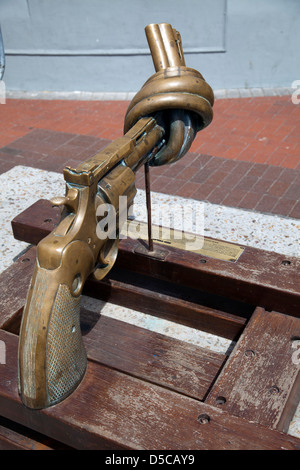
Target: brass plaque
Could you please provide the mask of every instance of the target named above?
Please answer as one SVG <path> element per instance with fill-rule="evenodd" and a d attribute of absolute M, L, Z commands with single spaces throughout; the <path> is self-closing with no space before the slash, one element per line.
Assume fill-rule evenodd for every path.
<path fill-rule="evenodd" d="M 166 246 L 177 248 L 181 250 L 188 251 L 216 259 L 227 261 L 236 262 L 244 251 L 244 247 L 234 244 L 218 240 L 210 239 L 206 237 L 164 227 L 152 225 L 152 234 L 153 242 Z M 147 223 L 134 220 L 127 220 L 122 229 L 120 238 L 126 238 L 148 240 L 148 230 Z"/>

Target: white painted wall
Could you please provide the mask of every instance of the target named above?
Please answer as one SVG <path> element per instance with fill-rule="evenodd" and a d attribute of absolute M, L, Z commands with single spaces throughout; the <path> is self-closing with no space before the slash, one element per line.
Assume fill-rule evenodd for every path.
<path fill-rule="evenodd" d="M 290 87 L 293 81 L 300 78 L 300 0 L 99 0 L 0 0 L 0 19 L 6 55 L 6 67 L 4 77 L 7 90 L 38 91 L 65 91 L 120 92 L 137 91 L 154 71 L 144 31 L 145 25 L 155 22 L 168 22 L 181 32 L 187 65 L 199 70 L 214 89 L 256 87 Z"/>

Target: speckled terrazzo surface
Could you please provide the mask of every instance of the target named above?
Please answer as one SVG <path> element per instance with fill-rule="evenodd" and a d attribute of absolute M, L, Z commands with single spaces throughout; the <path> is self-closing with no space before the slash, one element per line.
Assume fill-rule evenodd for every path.
<path fill-rule="evenodd" d="M 202 234 L 218 239 L 267 250 L 291 256 L 299 257 L 300 224 L 299 220 L 222 206 L 153 192 L 152 197 L 152 203 L 153 223 L 181 229 L 181 220 L 174 217 L 174 206 L 178 208 L 183 206 L 187 207 L 185 214 L 188 227 L 183 227 L 188 231 Z M 15 240 L 11 228 L 11 220 L 30 205 L 42 198 L 47 199 L 64 194 L 65 186 L 62 174 L 27 167 L 17 166 L 0 176 L 1 193 L 0 198 L 0 243 L 1 261 L 0 272 L 6 269 L 22 251 L 29 247 L 26 243 Z M 132 310 L 95 300 L 88 297 L 83 297 L 83 302 L 87 309 L 100 310 L 103 315 L 109 316 L 201 346 L 217 352 L 228 353 L 233 345 L 228 340 Z M 139 220 L 146 221 L 145 192 L 139 189 L 135 199 L 134 215 Z M 290 426 L 290 433 L 300 438 L 300 405 Z M 198 213 L 199 217 L 192 221 L 192 214 Z"/>

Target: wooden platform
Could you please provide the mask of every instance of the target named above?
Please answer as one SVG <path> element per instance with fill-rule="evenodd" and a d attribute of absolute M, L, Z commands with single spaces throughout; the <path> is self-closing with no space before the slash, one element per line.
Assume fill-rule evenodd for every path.
<path fill-rule="evenodd" d="M 17 352 L 19 327 L 26 294 L 35 261 L 35 246 L 31 248 L 0 276 L 0 340 L 4 342 L 6 351 L 6 364 L 0 364 L 0 448 L 69 449 L 195 450 L 212 449 L 300 449 L 300 439 L 286 434 L 300 397 L 299 366 L 292 358 L 295 344 L 300 338 L 300 305 L 299 276 L 300 260 L 246 247 L 237 262 L 228 262 L 170 248 L 164 260 L 146 257 L 136 252 L 138 241 L 123 239 L 116 266 L 104 281 L 88 280 L 84 291 L 86 295 L 128 307 L 233 340 L 236 344 L 230 354 L 218 353 L 84 309 L 81 313 L 82 330 L 88 355 L 88 367 L 84 380 L 73 394 L 63 402 L 43 411 L 29 410 L 21 404 L 17 390 Z M 39 201 L 12 221 L 14 237 L 34 245 L 52 229 L 59 218 L 59 212 L 47 201 Z"/>

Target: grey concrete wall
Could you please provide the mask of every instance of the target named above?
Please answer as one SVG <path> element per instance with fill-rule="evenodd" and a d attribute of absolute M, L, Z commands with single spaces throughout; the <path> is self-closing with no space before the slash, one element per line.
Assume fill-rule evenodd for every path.
<path fill-rule="evenodd" d="M 6 66 L 4 78 L 7 90 L 40 91 L 70 91 L 115 92 L 136 91 L 154 71 L 143 28 L 148 24 L 156 22 L 168 22 L 181 32 L 187 65 L 198 69 L 214 89 L 256 87 L 290 87 L 293 81 L 300 78 L 300 0 L 96 0 L 0 0 L 0 21 L 6 54 Z"/>

